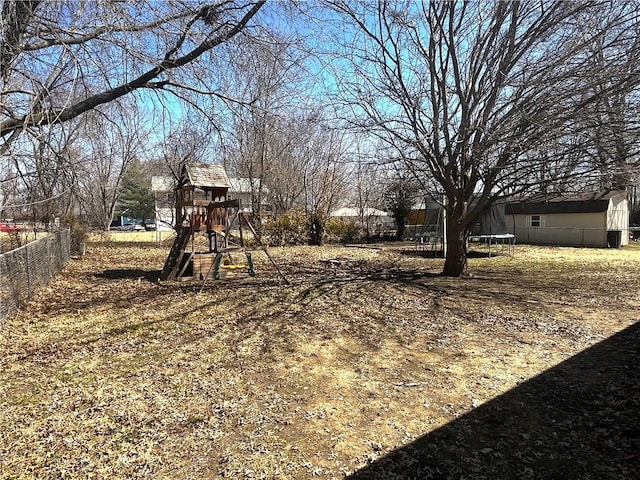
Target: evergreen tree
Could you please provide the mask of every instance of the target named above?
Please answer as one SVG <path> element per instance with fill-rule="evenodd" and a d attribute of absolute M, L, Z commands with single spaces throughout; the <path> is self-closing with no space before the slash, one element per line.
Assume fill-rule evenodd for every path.
<path fill-rule="evenodd" d="M 142 220 L 143 225 L 146 225 L 146 220 L 154 217 L 155 209 L 154 195 L 150 187 L 151 184 L 149 175 L 139 159 L 134 159 L 128 168 L 123 181 L 123 192 L 120 199 L 120 210 L 122 214 L 132 218 L 137 218 Z"/>

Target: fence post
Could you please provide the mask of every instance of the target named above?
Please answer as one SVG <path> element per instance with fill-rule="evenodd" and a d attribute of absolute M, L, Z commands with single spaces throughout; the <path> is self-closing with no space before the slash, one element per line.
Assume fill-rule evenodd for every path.
<path fill-rule="evenodd" d="M 65 230 L 64 242 L 65 248 L 65 259 L 64 263 L 66 264 L 70 257 L 71 251 L 71 236 L 70 227 Z"/>
<path fill-rule="evenodd" d="M 46 238 L 47 242 L 47 283 L 51 280 L 52 276 L 51 267 L 51 241 L 54 237 L 50 236 Z M 57 237 L 57 232 L 56 235 Z"/>
<path fill-rule="evenodd" d="M 25 247 L 26 272 L 27 280 L 27 289 L 28 295 L 30 298 L 32 291 L 31 272 L 30 263 L 29 248 L 30 244 L 26 244 Z"/>

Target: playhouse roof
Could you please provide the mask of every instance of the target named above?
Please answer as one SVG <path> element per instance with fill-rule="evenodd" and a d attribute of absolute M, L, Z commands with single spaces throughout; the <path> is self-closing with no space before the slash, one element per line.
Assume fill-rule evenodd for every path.
<path fill-rule="evenodd" d="M 229 179 L 223 166 L 219 165 L 194 165 L 190 166 L 184 166 L 181 184 L 186 185 L 203 188 L 230 188 L 231 184 Z"/>
<path fill-rule="evenodd" d="M 151 189 L 154 192 L 172 192 L 175 188 L 177 182 L 172 177 L 166 176 L 152 176 Z M 251 193 L 251 183 L 249 178 L 240 178 L 228 177 L 230 186 L 230 192 L 236 194 Z M 267 194 L 269 191 L 267 187 L 263 186 L 262 191 Z M 257 185 L 259 180 L 255 178 L 254 185 Z"/>
<path fill-rule="evenodd" d="M 541 214 L 564 213 L 588 213 L 603 212 L 607 211 L 610 200 L 619 197 L 625 199 L 627 195 L 625 191 L 612 190 L 608 191 L 569 193 L 538 194 L 527 197 L 510 198 L 508 202 L 507 213 L 522 214 Z"/>

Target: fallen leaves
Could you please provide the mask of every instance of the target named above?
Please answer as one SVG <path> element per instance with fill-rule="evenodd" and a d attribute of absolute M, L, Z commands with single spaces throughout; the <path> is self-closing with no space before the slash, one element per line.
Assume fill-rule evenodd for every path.
<path fill-rule="evenodd" d="M 336 478 L 383 459 L 389 452 L 459 417 L 639 319 L 640 261 L 636 251 L 563 250 L 519 246 L 514 257 L 472 258 L 473 278 L 449 279 L 437 276 L 443 260 L 417 257 L 407 248 L 360 249 L 341 247 L 306 247 L 269 250 L 292 285 L 286 287 L 263 254 L 253 254 L 259 276 L 251 278 L 243 272 L 230 272 L 225 281 L 209 282 L 199 295 L 200 282 L 154 282 L 154 276 L 162 265 L 168 249 L 150 245 L 90 244 L 87 256 L 75 260 L 18 315 L 4 321 L 0 336 L 0 472 L 8 478 Z M 499 457 L 500 451 L 487 447 L 468 457 L 472 463 Z M 595 444 L 606 447 L 605 439 L 598 437 Z M 613 297 L 616 314 L 610 314 Z"/>

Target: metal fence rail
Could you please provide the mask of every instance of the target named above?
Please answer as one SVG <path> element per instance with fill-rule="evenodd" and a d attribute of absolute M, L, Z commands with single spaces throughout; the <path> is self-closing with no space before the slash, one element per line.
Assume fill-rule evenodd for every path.
<path fill-rule="evenodd" d="M 51 233 L 45 237 L 16 249 L 0 255 L 0 319 L 4 318 L 13 313 L 19 308 L 26 303 L 36 289 L 49 283 L 53 277 L 66 265 L 70 256 L 70 231 L 66 229 Z"/>

